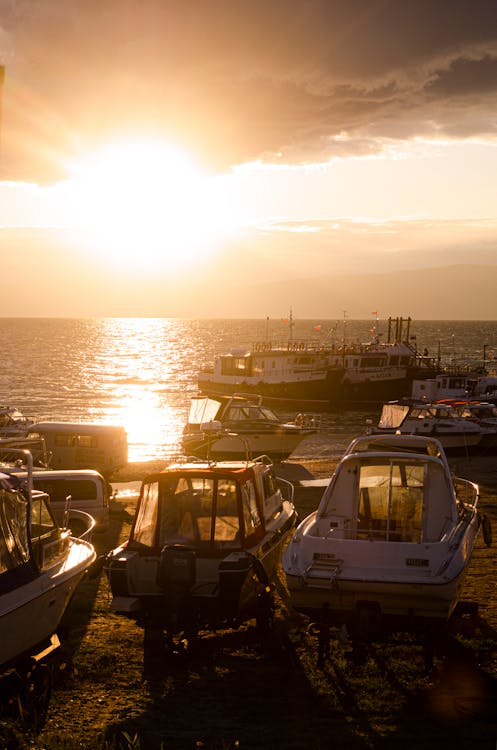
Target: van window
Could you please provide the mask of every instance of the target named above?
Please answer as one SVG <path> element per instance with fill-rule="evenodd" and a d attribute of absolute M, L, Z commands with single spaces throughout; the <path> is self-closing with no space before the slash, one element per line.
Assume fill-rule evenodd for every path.
<path fill-rule="evenodd" d="M 47 479 L 34 477 L 33 480 L 34 487 L 47 493 L 53 502 L 62 501 L 70 494 L 73 502 L 85 500 L 97 500 L 97 485 L 94 480 L 86 479 L 54 479 L 56 478 Z"/>

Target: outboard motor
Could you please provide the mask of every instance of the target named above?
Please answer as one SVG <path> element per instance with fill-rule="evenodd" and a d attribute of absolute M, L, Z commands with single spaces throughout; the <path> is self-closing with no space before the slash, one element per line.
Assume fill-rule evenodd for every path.
<path fill-rule="evenodd" d="M 157 583 L 164 593 L 166 600 L 166 611 L 168 623 L 173 628 L 179 625 L 181 613 L 186 607 L 191 590 L 195 582 L 196 575 L 195 566 L 196 560 L 195 551 L 180 545 L 166 545 L 161 551 L 157 575 Z"/>
<path fill-rule="evenodd" d="M 220 608 L 224 616 L 229 620 L 233 620 L 237 617 L 239 606 L 240 595 L 242 587 L 252 566 L 252 562 L 249 556 L 245 555 L 241 556 L 230 555 L 219 563 L 219 590 Z"/>

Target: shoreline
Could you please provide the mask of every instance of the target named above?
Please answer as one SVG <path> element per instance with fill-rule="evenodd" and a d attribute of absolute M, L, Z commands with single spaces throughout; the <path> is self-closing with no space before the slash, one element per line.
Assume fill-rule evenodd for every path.
<path fill-rule="evenodd" d="M 474 455 L 467 456 L 461 455 L 449 456 L 449 463 L 454 474 L 487 487 L 497 487 L 497 455 L 486 455 L 482 456 Z M 310 457 L 292 461 L 291 458 L 275 465 L 276 475 L 293 482 L 308 479 L 319 479 L 330 477 L 341 458 L 326 458 L 318 459 Z M 110 483 L 127 483 L 141 481 L 149 474 L 161 471 L 172 462 L 165 459 L 155 459 L 150 461 L 138 462 L 131 462 L 111 476 Z"/>

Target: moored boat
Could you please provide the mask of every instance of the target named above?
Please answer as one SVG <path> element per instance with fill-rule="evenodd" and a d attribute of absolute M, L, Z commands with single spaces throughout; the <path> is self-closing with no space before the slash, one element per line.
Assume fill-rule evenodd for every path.
<path fill-rule="evenodd" d="M 383 405 L 381 414 L 377 426 L 371 428 L 372 434 L 385 434 L 394 433 L 418 435 L 435 437 L 440 441 L 445 450 L 456 451 L 466 451 L 477 448 L 482 441 L 483 433 L 481 426 L 461 416 L 449 403 L 424 403 L 406 399 L 401 401 L 394 401 Z"/>
<path fill-rule="evenodd" d="M 24 437 L 27 433 L 30 427 L 35 422 L 34 418 L 24 416 L 16 407 L 4 405 L 0 405 L 0 437 L 8 438 L 15 437 Z"/>
<path fill-rule="evenodd" d="M 241 460 L 267 454 L 273 461 L 281 461 L 289 457 L 304 439 L 314 433 L 318 424 L 317 418 L 310 415 L 298 414 L 294 422 L 282 422 L 271 408 L 263 405 L 261 397 L 252 397 L 241 394 L 236 394 L 232 396 L 213 398 L 198 396 L 192 398 L 189 416 L 183 432 L 182 444 L 185 455 L 214 460 Z"/>
<path fill-rule="evenodd" d="M 197 381 L 199 389 L 204 395 L 232 394 L 239 392 L 260 394 L 267 403 L 291 403 L 298 408 L 328 409 L 348 405 L 367 404 L 400 397 L 411 391 L 412 380 L 433 376 L 436 370 L 434 360 L 426 355 L 420 354 L 410 341 L 410 320 L 396 319 L 395 332 L 390 318 L 388 326 L 388 340 L 384 343 L 374 326 L 371 340 L 366 343 L 313 340 L 291 340 L 287 342 L 258 342 L 215 357 L 213 365 L 204 367 L 198 374 Z"/>
<path fill-rule="evenodd" d="M 269 626 L 272 612 L 271 587 L 283 548 L 295 526 L 296 512 L 293 503 L 293 485 L 276 479 L 271 463 L 260 460 L 241 462 L 192 462 L 172 465 L 161 472 L 148 476 L 143 482 L 130 535 L 127 541 L 108 555 L 106 567 L 112 593 L 111 609 L 136 620 L 145 630 L 145 658 L 150 643 L 161 642 L 164 636 L 172 648 L 174 637 L 192 639 L 202 629 L 237 626 L 244 620 L 255 616 L 261 626 Z M 286 499 L 281 491 L 287 487 Z"/>
<path fill-rule="evenodd" d="M 480 520 L 477 508 L 479 493 L 478 485 L 464 479 L 453 479 L 441 443 L 433 438 L 397 434 L 362 436 L 351 443 L 333 475 L 317 509 L 300 524 L 283 554 L 283 566 L 293 605 L 296 609 L 318 618 L 325 604 L 333 623 L 347 625 L 350 632 L 360 638 L 380 636 L 392 630 L 424 631 L 447 621 L 459 600 L 465 573 L 478 535 Z M 485 540 L 490 544 L 490 533 Z"/>

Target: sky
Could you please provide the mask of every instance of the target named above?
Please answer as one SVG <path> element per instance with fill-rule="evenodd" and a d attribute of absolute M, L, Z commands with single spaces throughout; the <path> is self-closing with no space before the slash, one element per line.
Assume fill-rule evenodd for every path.
<path fill-rule="evenodd" d="M 55 316 L 278 317 L 292 313 L 299 318 L 367 318 L 374 309 L 382 316 L 411 316 L 417 319 L 497 319 L 497 4 L 492 0 L 199 0 L 190 4 L 181 0 L 0 0 L 0 64 L 4 69 L 0 114 L 0 247 L 6 284 L 0 300 L 0 316 Z"/>

